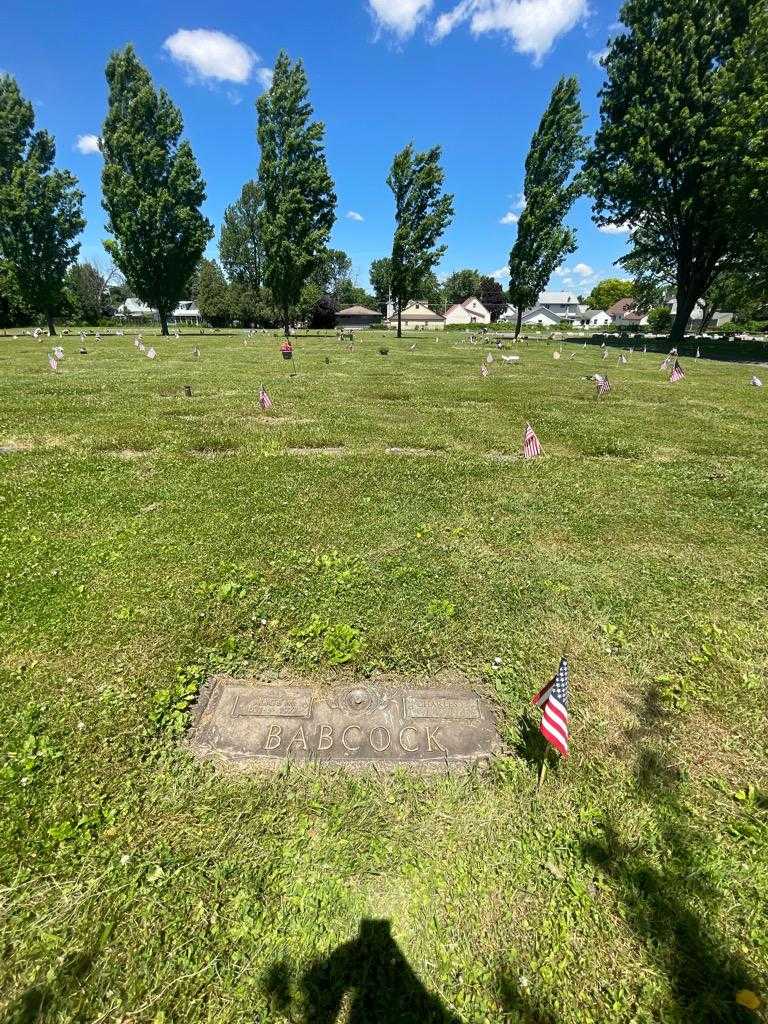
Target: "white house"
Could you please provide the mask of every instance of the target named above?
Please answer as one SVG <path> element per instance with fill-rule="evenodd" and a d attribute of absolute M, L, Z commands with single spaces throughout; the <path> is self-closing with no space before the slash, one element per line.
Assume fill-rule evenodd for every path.
<path fill-rule="evenodd" d="M 571 293 L 565 292 L 554 292 L 544 291 L 538 295 L 538 306 L 544 306 L 553 313 L 557 315 L 559 319 L 569 319 L 578 318 L 578 315 L 584 307 L 580 304 L 577 296 Z"/>
<path fill-rule="evenodd" d="M 545 306 L 540 304 L 525 312 L 520 323 L 524 326 L 538 325 L 543 326 L 557 326 L 560 322 L 560 317 Z"/>
<path fill-rule="evenodd" d="M 607 326 L 613 324 L 613 318 L 605 311 L 586 308 L 583 312 L 579 314 L 577 322 L 583 326 L 597 328 Z"/>
<path fill-rule="evenodd" d="M 505 309 L 499 317 L 499 321 L 509 322 L 513 322 L 517 320 L 517 307 L 511 304 L 508 304 Z"/>
<path fill-rule="evenodd" d="M 444 316 L 436 313 L 429 308 L 426 303 L 420 300 L 412 300 L 402 309 L 401 320 L 403 329 L 410 330 L 441 330 L 445 328 L 446 320 Z M 398 323 L 397 310 L 394 302 L 389 302 L 388 306 L 387 327 L 396 328 Z"/>
<path fill-rule="evenodd" d="M 489 324 L 491 321 L 491 313 L 480 300 L 473 296 L 457 307 L 466 311 L 470 318 L 469 323 L 478 323 Z M 461 323 L 468 322 L 461 319 L 452 321 L 449 318 L 450 309 L 446 315 L 446 323 L 456 322 Z M 456 306 L 451 309 L 457 310 Z"/>
<path fill-rule="evenodd" d="M 171 317 L 174 322 L 199 324 L 201 319 L 201 315 L 196 303 L 194 300 L 181 300 L 177 308 L 172 312 Z"/>
<path fill-rule="evenodd" d="M 116 318 L 123 319 L 159 319 L 158 312 L 145 304 L 135 297 L 128 297 L 118 308 L 114 314 Z"/>

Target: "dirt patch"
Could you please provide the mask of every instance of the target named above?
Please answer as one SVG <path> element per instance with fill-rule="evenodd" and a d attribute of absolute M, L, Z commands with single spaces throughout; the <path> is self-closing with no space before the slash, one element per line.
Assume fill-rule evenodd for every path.
<path fill-rule="evenodd" d="M 107 452 L 105 454 L 110 454 L 125 461 L 137 461 L 150 455 L 150 450 L 139 450 L 126 448 Z"/>
<path fill-rule="evenodd" d="M 193 448 L 189 451 L 192 456 L 210 460 L 220 458 L 230 457 L 238 453 L 240 449 L 233 446 L 206 446 Z"/>
<path fill-rule="evenodd" d="M 29 451 L 35 447 L 33 443 L 27 440 L 21 441 L 7 441 L 0 444 L 0 455 L 6 455 Z"/>

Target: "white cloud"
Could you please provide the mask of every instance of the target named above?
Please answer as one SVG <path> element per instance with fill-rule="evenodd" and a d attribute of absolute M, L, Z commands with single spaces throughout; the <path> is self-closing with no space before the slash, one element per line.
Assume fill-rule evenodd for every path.
<path fill-rule="evenodd" d="M 78 136 L 74 147 L 83 155 L 96 154 L 100 152 L 99 139 L 95 134 L 84 134 Z"/>
<path fill-rule="evenodd" d="M 586 278 L 592 276 L 594 272 L 593 268 L 587 264 L 580 262 L 575 265 L 572 272 L 582 278 Z"/>
<path fill-rule="evenodd" d="M 495 279 L 502 281 L 509 279 L 509 270 L 508 266 L 504 266 L 492 272 L 491 276 Z"/>
<path fill-rule="evenodd" d="M 243 84 L 248 81 L 259 58 L 249 47 L 234 37 L 218 31 L 205 29 L 180 29 L 165 40 L 163 45 L 173 58 L 195 76 L 203 80 L 228 81 Z"/>
<path fill-rule="evenodd" d="M 524 192 L 520 191 L 517 195 L 515 199 L 515 208 L 519 210 L 523 210 L 526 206 L 526 202 Z"/>
<path fill-rule="evenodd" d="M 619 224 L 607 224 L 599 226 L 598 230 L 602 233 L 610 235 L 630 234 L 632 227 L 627 221 Z"/>
<path fill-rule="evenodd" d="M 265 67 L 258 67 L 256 70 L 256 77 L 265 90 L 267 90 L 271 87 L 274 75 L 273 69 Z"/>
<path fill-rule="evenodd" d="M 433 5 L 433 0 L 369 0 L 369 9 L 379 27 L 392 32 L 402 39 L 409 37 L 430 11 Z"/>
<path fill-rule="evenodd" d="M 444 38 L 460 23 L 468 21 L 473 36 L 496 31 L 507 33 L 518 52 L 531 55 L 537 65 L 552 47 L 557 38 L 585 19 L 589 11 L 588 0 L 462 0 L 454 9 L 441 15 L 435 23 L 433 36 L 437 40 Z"/>
<path fill-rule="evenodd" d="M 363 222 L 364 218 L 361 214 L 353 210 L 351 210 L 346 213 L 346 218 L 358 222 Z"/>
<path fill-rule="evenodd" d="M 603 68 L 603 62 L 609 52 L 608 47 L 600 51 L 590 51 L 588 55 L 593 64 L 598 68 L 602 70 Z"/>
<path fill-rule="evenodd" d="M 519 216 L 515 213 L 513 211 L 509 211 L 501 218 L 499 224 L 506 225 L 517 224 L 519 220 Z"/>

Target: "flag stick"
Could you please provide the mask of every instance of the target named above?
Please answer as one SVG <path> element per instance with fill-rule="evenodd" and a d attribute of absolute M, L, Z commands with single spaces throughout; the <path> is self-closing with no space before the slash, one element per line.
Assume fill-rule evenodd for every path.
<path fill-rule="evenodd" d="M 547 767 L 547 755 L 548 751 L 546 745 L 543 752 L 536 791 L 537 795 L 540 791 L 546 775 Z"/>

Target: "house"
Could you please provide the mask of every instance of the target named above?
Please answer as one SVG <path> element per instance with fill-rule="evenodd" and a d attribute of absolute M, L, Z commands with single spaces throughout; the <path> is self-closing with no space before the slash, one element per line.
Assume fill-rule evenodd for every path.
<path fill-rule="evenodd" d="M 510 322 L 516 322 L 517 318 L 517 307 L 509 303 L 499 317 L 499 321 Z"/>
<path fill-rule="evenodd" d="M 336 312 L 336 325 L 343 330 L 356 330 L 369 328 L 378 324 L 382 318 L 382 314 L 361 305 L 354 305 Z"/>
<path fill-rule="evenodd" d="M 700 299 L 691 314 L 689 322 L 689 328 L 699 329 L 705 314 L 705 303 Z M 734 318 L 733 312 L 716 311 L 712 313 L 708 323 L 716 327 L 732 322 Z M 677 311 L 677 302 L 675 298 L 668 295 L 666 304 L 674 318 Z"/>
<path fill-rule="evenodd" d="M 445 317 L 432 311 L 423 300 L 412 300 L 402 309 L 401 320 L 403 329 L 410 330 L 444 330 L 446 321 Z M 396 328 L 398 323 L 397 310 L 394 303 L 389 302 L 388 309 L 387 327 Z"/>
<path fill-rule="evenodd" d="M 556 326 L 561 322 L 559 316 L 544 305 L 540 304 L 525 312 L 520 323 L 524 326 L 530 326 L 534 325 L 547 326 Z"/>
<path fill-rule="evenodd" d="M 487 324 L 491 322 L 491 314 L 477 297 L 471 297 L 462 303 L 451 306 L 445 314 L 445 324 L 473 324 L 478 323 Z"/>
<path fill-rule="evenodd" d="M 572 319 L 577 318 L 580 311 L 581 305 L 577 296 L 567 292 L 554 292 L 544 291 L 538 295 L 538 306 L 546 307 L 551 312 L 557 315 L 559 319 Z"/>
<path fill-rule="evenodd" d="M 151 308 L 135 297 L 128 297 L 117 309 L 114 315 L 117 319 L 140 320 L 158 320 L 159 316 L 158 311 Z"/>
<path fill-rule="evenodd" d="M 609 307 L 606 311 L 611 318 L 612 323 L 619 326 L 630 326 L 635 327 L 640 326 L 643 319 L 643 314 L 636 310 L 636 300 L 630 297 L 626 297 L 619 300 Z"/>
<path fill-rule="evenodd" d="M 170 318 L 173 322 L 182 323 L 199 324 L 201 321 L 201 314 L 194 300 L 182 300 L 171 314 Z"/>
<path fill-rule="evenodd" d="M 598 328 L 610 325 L 614 322 L 611 317 L 606 311 L 586 308 L 578 316 L 577 323 L 585 327 L 589 327 Z"/>

